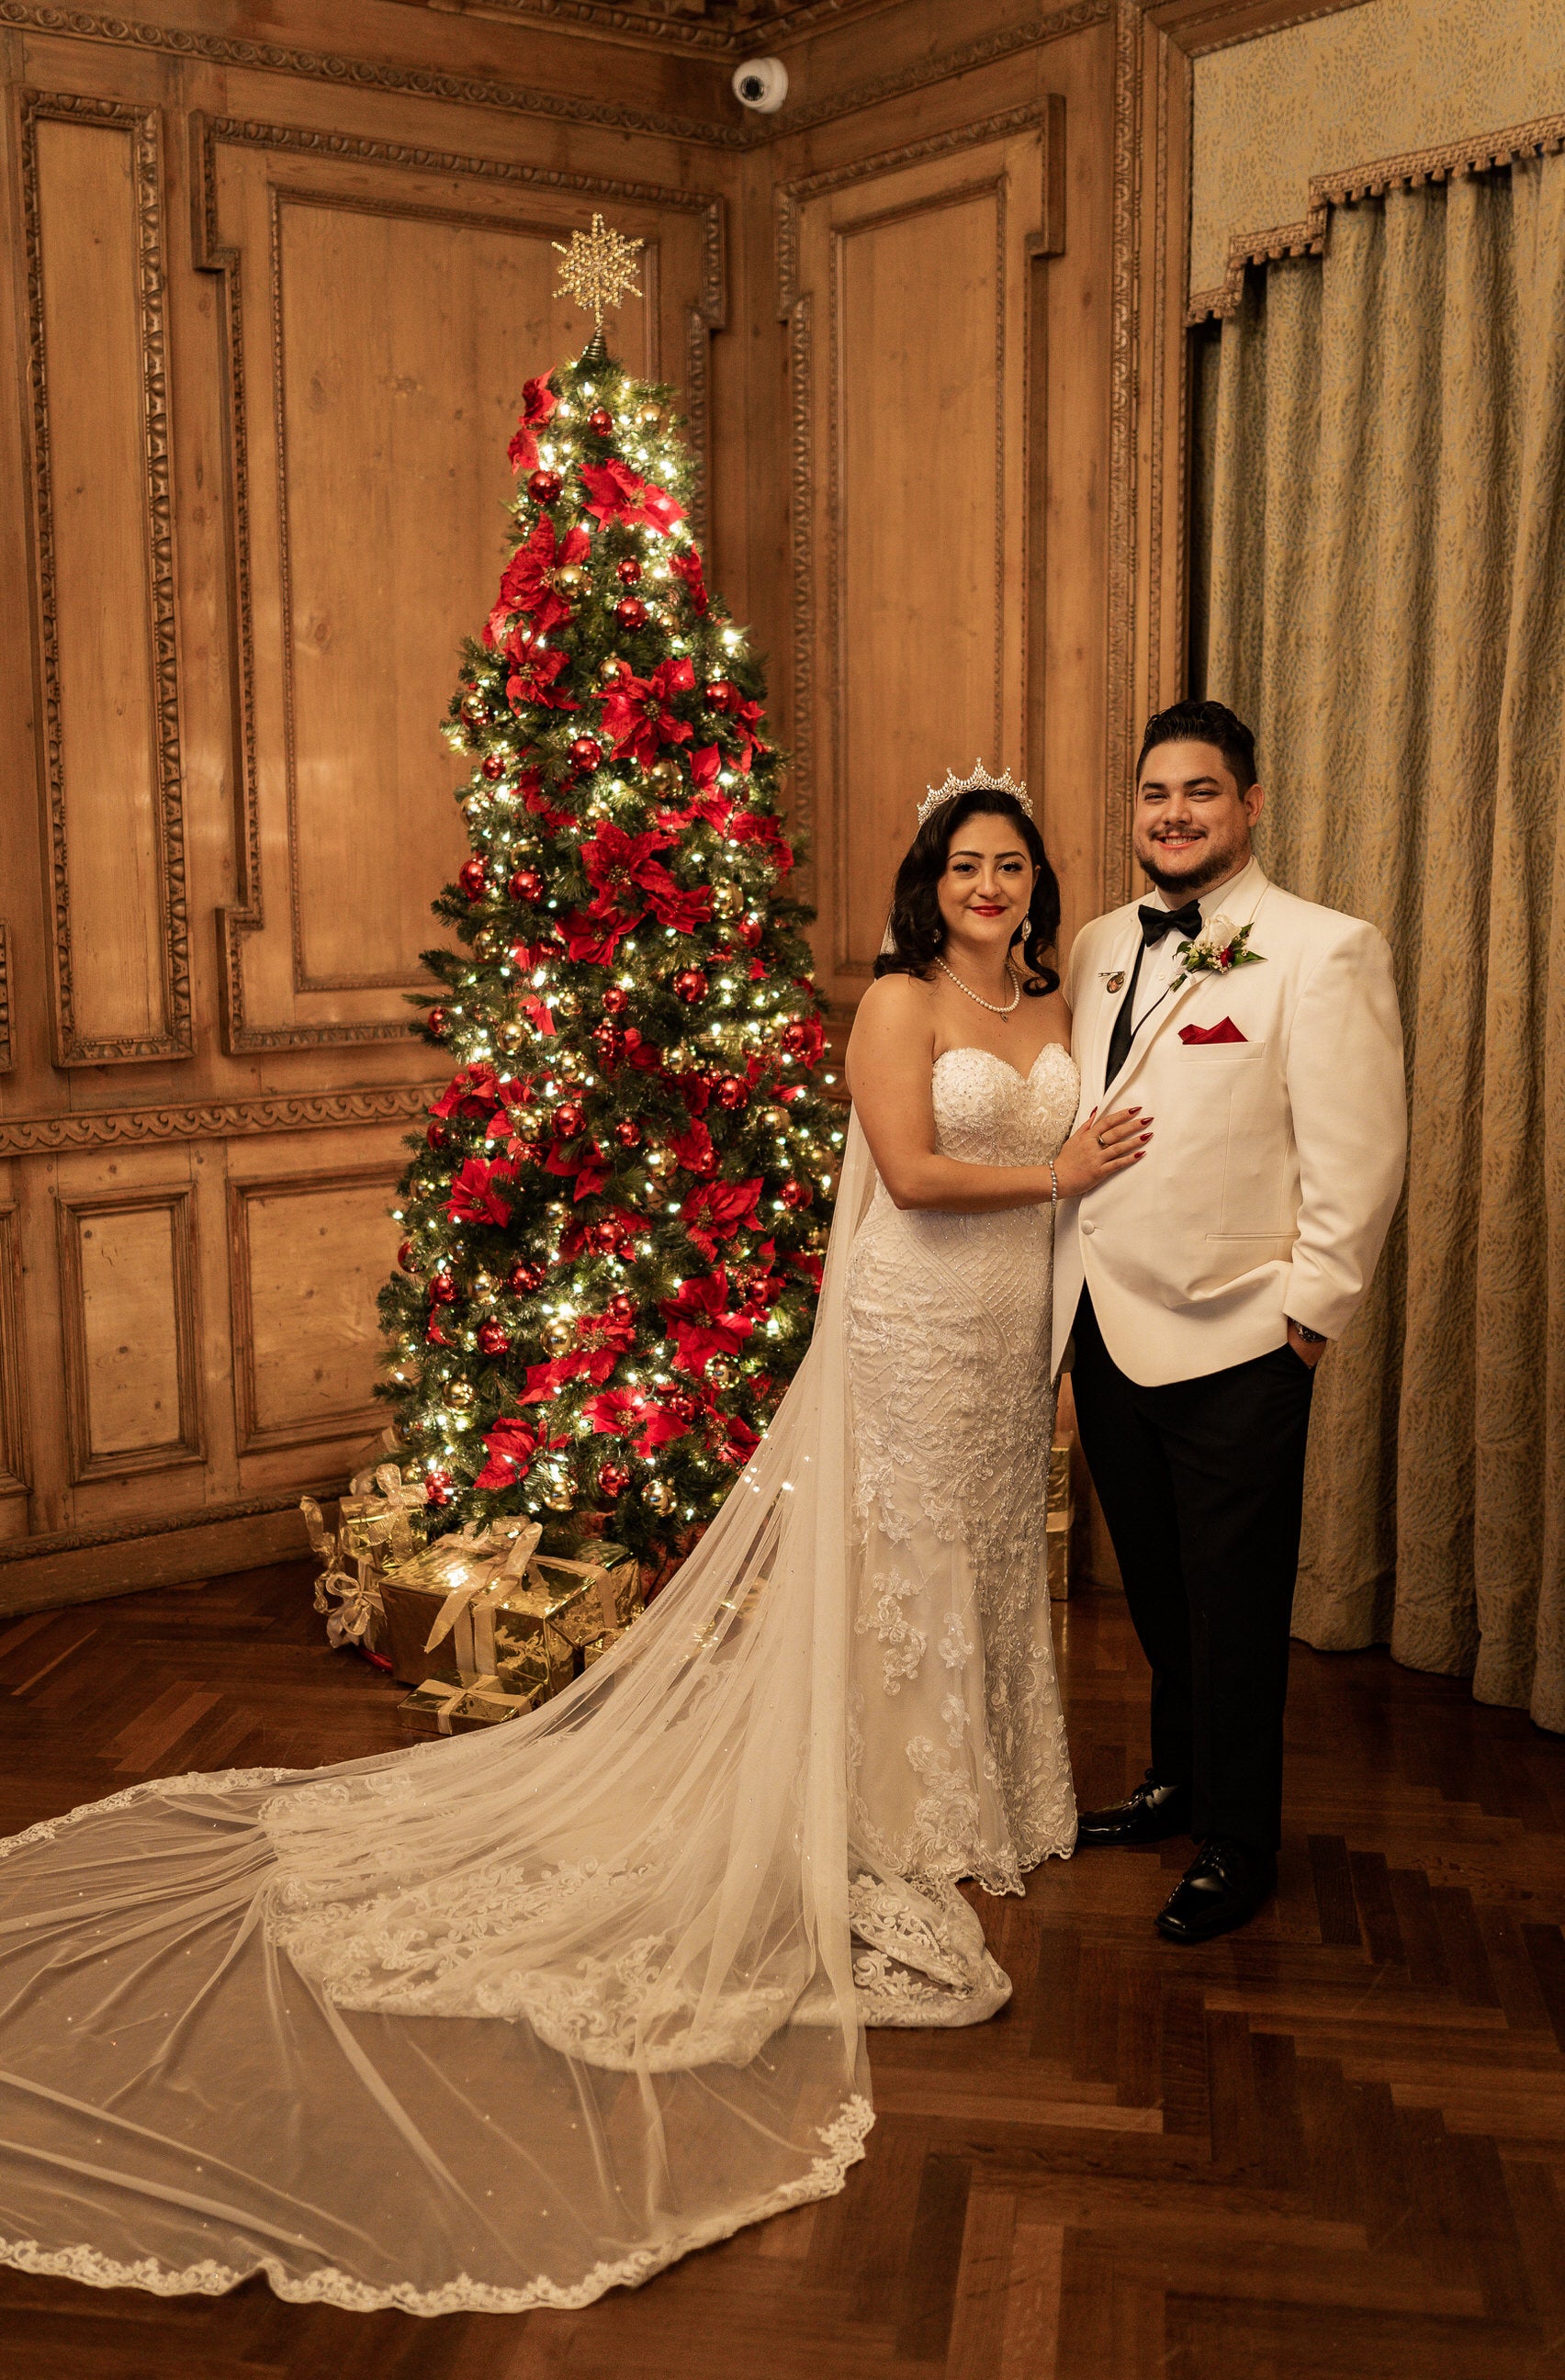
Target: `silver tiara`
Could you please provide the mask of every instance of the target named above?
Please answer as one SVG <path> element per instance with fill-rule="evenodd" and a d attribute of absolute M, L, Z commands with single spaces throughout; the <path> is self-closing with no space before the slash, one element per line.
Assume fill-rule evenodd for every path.
<path fill-rule="evenodd" d="M 1006 793 L 1017 800 L 1029 818 L 1034 815 L 1024 783 L 1014 782 L 1009 771 L 1001 777 L 992 775 L 979 759 L 970 776 L 960 779 L 950 771 L 942 786 L 927 788 L 927 797 L 919 805 L 918 819 L 921 826 L 935 809 L 960 794 L 974 790 L 990 790 Z"/>

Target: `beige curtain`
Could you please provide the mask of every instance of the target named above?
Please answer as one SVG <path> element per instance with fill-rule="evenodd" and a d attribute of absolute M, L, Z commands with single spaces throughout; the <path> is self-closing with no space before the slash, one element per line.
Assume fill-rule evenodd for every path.
<path fill-rule="evenodd" d="M 1370 1299 L 1320 1378 L 1295 1633 L 1327 1649 L 1384 1642 L 1411 1667 L 1472 1675 L 1479 1700 L 1527 1706 L 1541 1726 L 1565 1730 L 1565 155 L 1334 211 L 1327 254 L 1252 273 L 1245 302 L 1202 375 L 1212 409 L 1196 508 L 1211 540 L 1197 563 L 1198 681 L 1255 724 L 1270 805 L 1259 837 L 1265 865 L 1291 890 L 1375 921 L 1396 953 L 1409 1045 L 1412 1132 L 1408 1191 Z"/>

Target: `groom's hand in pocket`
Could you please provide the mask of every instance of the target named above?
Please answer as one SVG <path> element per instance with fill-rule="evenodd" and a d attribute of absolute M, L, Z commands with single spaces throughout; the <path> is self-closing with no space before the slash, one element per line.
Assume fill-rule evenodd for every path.
<path fill-rule="evenodd" d="M 1287 1324 L 1288 1344 L 1307 1367 L 1313 1370 L 1327 1351 L 1328 1341 L 1319 1337 L 1306 1339 L 1296 1322 L 1290 1318 Z"/>

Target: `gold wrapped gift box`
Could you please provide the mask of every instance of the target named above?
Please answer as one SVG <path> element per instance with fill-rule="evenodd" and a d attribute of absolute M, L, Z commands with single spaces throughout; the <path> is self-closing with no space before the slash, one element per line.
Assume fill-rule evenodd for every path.
<path fill-rule="evenodd" d="M 455 1682 L 431 1679 L 413 1690 L 397 1707 L 404 1722 L 415 1735 L 433 1736 L 461 1734 L 520 1717 L 534 1706 L 537 1697 L 506 1692 L 497 1678 L 492 1675 Z"/>
<path fill-rule="evenodd" d="M 495 1674 L 506 1691 L 548 1697 L 558 1692 L 640 1613 L 643 1604 L 639 1567 L 628 1548 L 595 1542 L 587 1560 L 539 1554 L 539 1525 L 507 1521 L 475 1534 L 444 1538 L 406 1562 L 388 1564 L 379 1582 L 386 1617 L 386 1647 L 395 1675 L 408 1682 Z"/>

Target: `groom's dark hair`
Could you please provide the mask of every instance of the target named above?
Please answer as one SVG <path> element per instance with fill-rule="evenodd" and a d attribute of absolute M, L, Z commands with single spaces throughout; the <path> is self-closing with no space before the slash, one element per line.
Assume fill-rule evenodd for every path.
<path fill-rule="evenodd" d="M 1217 747 L 1234 776 L 1241 795 L 1256 783 L 1254 733 L 1228 706 L 1214 700 L 1185 699 L 1154 715 L 1147 722 L 1134 776 L 1138 784 L 1150 752 L 1160 745 L 1175 741 L 1200 741 Z"/>

